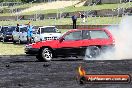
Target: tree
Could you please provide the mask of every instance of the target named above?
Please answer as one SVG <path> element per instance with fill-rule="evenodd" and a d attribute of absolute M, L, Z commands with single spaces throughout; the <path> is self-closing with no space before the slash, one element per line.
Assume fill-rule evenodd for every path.
<path fill-rule="evenodd" d="M 0 0 L 0 2 L 21 2 L 21 0 Z"/>

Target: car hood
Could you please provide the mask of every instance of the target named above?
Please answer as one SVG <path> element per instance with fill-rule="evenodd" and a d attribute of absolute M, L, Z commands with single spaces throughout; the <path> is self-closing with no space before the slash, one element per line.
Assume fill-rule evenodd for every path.
<path fill-rule="evenodd" d="M 60 37 L 61 35 L 61 33 L 42 33 L 44 34 L 40 34 L 40 36 L 45 37 Z"/>
<path fill-rule="evenodd" d="M 12 35 L 12 32 L 6 32 L 3 34 L 8 35 Z"/>

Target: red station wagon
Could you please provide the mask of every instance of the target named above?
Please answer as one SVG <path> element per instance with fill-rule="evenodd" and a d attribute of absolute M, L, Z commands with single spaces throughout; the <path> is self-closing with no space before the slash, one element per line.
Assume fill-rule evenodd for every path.
<path fill-rule="evenodd" d="M 53 59 L 55 57 L 59 57 L 78 56 L 87 56 L 89 58 L 93 58 L 98 56 L 104 49 L 111 48 L 114 46 L 115 42 L 114 38 L 113 38 L 111 33 L 108 30 L 104 29 L 72 29 L 62 35 L 59 39 L 55 40 L 47 40 L 34 43 L 26 45 L 25 49 L 25 53 L 27 54 L 31 54 L 36 55 L 37 59 L 40 61 L 49 61 Z M 86 52 L 87 50 L 87 54 Z"/>

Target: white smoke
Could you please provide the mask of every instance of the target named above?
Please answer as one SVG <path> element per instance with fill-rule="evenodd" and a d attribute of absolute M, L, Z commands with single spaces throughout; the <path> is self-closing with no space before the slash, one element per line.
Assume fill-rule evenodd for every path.
<path fill-rule="evenodd" d="M 110 31 L 113 35 L 115 39 L 115 51 L 111 51 L 109 50 L 105 53 L 104 53 L 99 57 L 91 59 L 94 60 L 117 60 L 128 59 L 132 59 L 132 17 L 128 16 L 126 17 L 124 17 L 121 21 L 119 25 L 119 27 L 111 27 Z M 90 60 L 90 58 L 85 58 L 85 60 Z"/>

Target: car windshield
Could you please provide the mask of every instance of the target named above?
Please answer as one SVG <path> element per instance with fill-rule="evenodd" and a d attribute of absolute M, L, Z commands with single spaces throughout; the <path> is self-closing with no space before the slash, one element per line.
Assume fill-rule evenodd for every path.
<path fill-rule="evenodd" d="M 54 27 L 48 27 L 44 28 L 41 28 L 41 33 L 57 33 L 57 29 Z"/>
<path fill-rule="evenodd" d="M 20 32 L 27 32 L 27 27 L 22 27 L 24 28 L 20 28 Z"/>
<path fill-rule="evenodd" d="M 9 28 L 8 28 L 4 31 L 9 32 L 13 32 L 14 31 L 16 27 L 11 27 Z"/>

